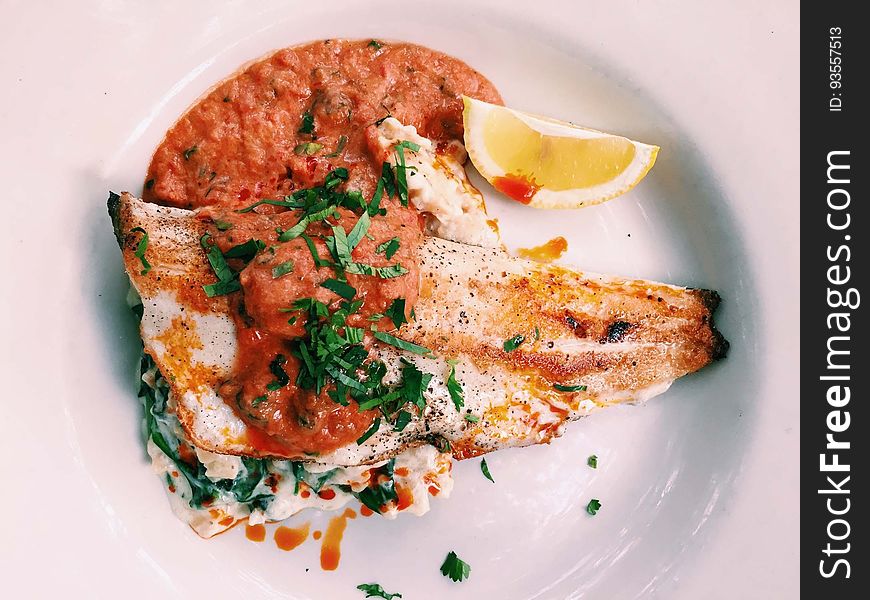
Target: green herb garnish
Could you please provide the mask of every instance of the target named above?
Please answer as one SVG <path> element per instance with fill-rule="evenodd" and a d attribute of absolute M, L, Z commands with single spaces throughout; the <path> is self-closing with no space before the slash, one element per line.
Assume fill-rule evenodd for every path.
<path fill-rule="evenodd" d="M 138 232 L 143 234 L 143 235 L 134 252 L 134 256 L 138 258 L 143 268 L 140 272 L 142 276 L 146 275 L 152 268 L 145 256 L 149 242 L 149 237 L 147 232 L 141 227 L 136 227 L 131 229 L 130 233 Z"/>
<path fill-rule="evenodd" d="M 356 296 L 356 289 L 345 282 L 335 279 L 329 278 L 319 285 L 335 293 L 346 300 L 350 301 Z"/>
<path fill-rule="evenodd" d="M 347 235 L 348 244 L 351 252 L 355 249 L 369 230 L 371 217 L 366 209 L 362 214 L 358 221 Z"/>
<path fill-rule="evenodd" d="M 398 415 L 395 422 L 394 431 L 399 432 L 403 431 L 410 421 L 412 417 L 411 413 L 405 410 L 401 410 Z"/>
<path fill-rule="evenodd" d="M 371 476 L 371 480 L 376 482 L 380 480 L 382 475 L 387 476 L 387 480 L 372 487 L 367 487 L 362 491 L 354 494 L 360 502 L 372 510 L 379 513 L 381 512 L 381 507 L 390 502 L 398 502 L 398 496 L 395 490 L 394 473 L 394 469 L 395 459 L 391 459 L 388 463 L 376 469 L 372 470 Z"/>
<path fill-rule="evenodd" d="M 395 237 L 383 243 L 376 247 L 376 252 L 384 254 L 385 258 L 388 260 L 396 253 L 400 246 L 399 239 Z"/>
<path fill-rule="evenodd" d="M 495 483 L 491 475 L 485 458 L 481 459 L 480 467 L 482 472 L 484 476 L 492 482 Z"/>
<path fill-rule="evenodd" d="M 408 273 L 408 270 L 399 264 L 390 265 L 386 267 L 374 267 L 370 265 L 358 263 L 351 263 L 345 268 L 348 273 L 363 275 L 374 276 L 385 279 L 398 277 Z"/>
<path fill-rule="evenodd" d="M 183 156 L 185 161 L 188 161 L 192 155 L 198 151 L 198 147 L 199 146 L 195 145 L 185 150 L 184 149 Z"/>
<path fill-rule="evenodd" d="M 392 301 L 390 306 L 385 310 L 384 315 L 390 319 L 394 325 L 397 330 L 405 323 L 407 323 L 405 312 L 406 308 L 406 302 L 404 298 L 397 298 Z"/>
<path fill-rule="evenodd" d="M 380 49 L 382 47 L 382 43 L 381 43 L 377 40 L 373 39 L 372 38 L 366 46 L 374 48 L 376 50 Z"/>
<path fill-rule="evenodd" d="M 597 455 L 592 455 L 588 457 L 587 461 L 587 465 L 593 469 L 597 469 L 598 463 L 598 459 Z"/>
<path fill-rule="evenodd" d="M 525 336 L 521 334 L 518 334 L 506 340 L 505 340 L 503 344 L 503 348 L 505 352 L 512 352 L 526 340 Z"/>
<path fill-rule="evenodd" d="M 588 503 L 586 509 L 587 513 L 591 515 L 596 515 L 601 506 L 600 500 L 592 498 Z"/>
<path fill-rule="evenodd" d="M 365 598 L 370 598 L 377 597 L 382 598 L 385 600 L 392 600 L 395 598 L 402 598 L 402 594 L 398 593 L 389 593 L 385 592 L 381 585 L 374 583 L 370 584 L 361 584 L 356 588 L 366 593 Z"/>
<path fill-rule="evenodd" d="M 476 423 L 480 421 L 479 417 L 473 414 L 469 413 L 468 413 L 463 416 L 463 418 L 467 421 L 472 423 Z"/>
<path fill-rule="evenodd" d="M 240 290 L 241 286 L 236 275 L 228 265 L 223 255 L 218 246 L 210 243 L 210 236 L 207 232 L 200 239 L 201 246 L 206 250 L 208 259 L 213 271 L 219 280 L 216 283 L 203 286 L 204 291 L 208 297 L 213 297 L 228 294 Z"/>
<path fill-rule="evenodd" d="M 229 230 L 233 228 L 233 226 L 231 223 L 224 221 L 216 220 L 214 223 L 216 227 L 219 231 L 225 231 Z"/>
<path fill-rule="evenodd" d="M 375 331 L 373 334 L 375 338 L 384 343 L 409 352 L 420 355 L 428 355 L 432 353 L 431 350 L 413 343 L 403 340 L 381 331 Z"/>
<path fill-rule="evenodd" d="M 566 392 L 579 392 L 588 390 L 586 385 L 565 385 L 556 383 L 552 385 L 557 391 Z"/>
<path fill-rule="evenodd" d="M 273 279 L 278 278 L 290 273 L 294 270 L 294 262 L 291 260 L 287 260 L 272 268 L 272 275 Z"/>
<path fill-rule="evenodd" d="M 381 417 L 376 417 L 372 424 L 369 428 L 361 437 L 357 439 L 357 444 L 361 445 L 367 440 L 375 433 L 377 432 L 379 428 L 381 423 Z"/>
<path fill-rule="evenodd" d="M 298 133 L 305 134 L 312 134 L 314 131 L 314 116 L 311 112 L 306 110 L 302 115 L 301 120 L 301 124 L 297 131 Z"/>
<path fill-rule="evenodd" d="M 322 144 L 315 142 L 305 142 L 298 145 L 294 147 L 294 153 L 298 155 L 305 155 L 309 156 L 315 154 L 323 148 Z"/>
<path fill-rule="evenodd" d="M 466 579 L 470 576 L 471 566 L 459 559 L 454 551 L 449 552 L 440 568 L 441 574 L 455 582 L 459 582 Z"/>
<path fill-rule="evenodd" d="M 339 156 L 344 149 L 347 143 L 348 139 L 346 135 L 341 135 L 338 140 L 336 148 L 332 153 L 325 155 L 326 158 L 334 158 Z"/>
<path fill-rule="evenodd" d="M 451 370 L 446 383 L 448 391 L 457 411 L 461 409 L 464 404 L 463 388 L 456 378 L 455 369 L 455 362 L 450 361 Z"/>
<path fill-rule="evenodd" d="M 234 246 L 228 249 L 223 255 L 226 258 L 237 258 L 248 262 L 254 258 L 258 252 L 262 251 L 265 247 L 265 245 L 261 240 L 251 239 L 243 243 Z"/>

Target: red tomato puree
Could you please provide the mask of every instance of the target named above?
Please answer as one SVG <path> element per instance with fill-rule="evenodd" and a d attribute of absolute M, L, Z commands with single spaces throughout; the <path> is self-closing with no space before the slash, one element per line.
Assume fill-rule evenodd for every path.
<path fill-rule="evenodd" d="M 229 258 L 230 267 L 239 272 L 240 291 L 229 294 L 238 334 L 238 352 L 233 376 L 221 386 L 220 394 L 249 426 L 249 441 L 265 455 L 294 456 L 328 452 L 356 440 L 371 426 L 375 411 L 360 412 L 352 398 L 345 407 L 328 396 L 329 385 L 318 394 L 295 384 L 301 364 L 290 352 L 291 343 L 306 335 L 306 315 L 286 311 L 297 299 L 314 298 L 336 311 L 344 299 L 321 284 L 337 275 L 332 268 L 315 266 L 313 254 L 302 237 L 280 243 L 278 232 L 292 228 L 300 221 L 301 212 L 263 204 L 244 214 L 235 211 L 263 199 L 281 199 L 294 191 L 321 185 L 329 172 L 345 167 L 349 177 L 339 190 L 358 190 L 369 201 L 380 177 L 383 158 L 373 145 L 378 120 L 389 115 L 417 128 L 420 134 L 440 142 L 463 137 L 461 94 L 500 104 L 501 97 L 489 81 L 461 61 L 413 44 L 368 41 L 325 40 L 278 51 L 225 81 L 194 105 L 169 131 L 153 156 L 142 194 L 147 201 L 187 208 L 206 208 L 198 214 L 209 223 L 210 238 L 223 252 L 250 240 L 260 240 L 263 249 L 248 263 Z M 347 326 L 369 329 L 371 315 L 383 314 L 396 298 L 404 298 L 409 315 L 420 290 L 418 249 L 423 237 L 420 218 L 415 209 L 385 196 L 380 205 L 387 213 L 372 217 L 368 233 L 351 253 L 353 261 L 377 267 L 401 265 L 407 272 L 397 277 L 385 278 L 347 273 L 345 277 L 363 306 L 346 320 Z M 342 207 L 336 216 L 310 224 L 306 231 L 320 257 L 331 257 L 324 240 L 336 226 L 350 232 L 360 216 Z M 279 389 L 269 389 L 277 358 L 290 381 Z M 395 237 L 400 245 L 390 260 L 375 249 Z M 292 270 L 277 277 L 275 269 L 292 263 Z M 368 349 L 373 341 L 367 332 L 363 344 Z"/>

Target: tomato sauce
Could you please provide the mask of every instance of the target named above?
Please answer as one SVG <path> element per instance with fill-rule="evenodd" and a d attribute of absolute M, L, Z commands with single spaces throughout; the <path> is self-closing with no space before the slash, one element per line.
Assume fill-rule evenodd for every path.
<path fill-rule="evenodd" d="M 236 206 L 248 204 L 257 199 L 281 197 L 297 189 L 317 185 L 334 167 L 347 167 L 351 173 L 348 186 L 370 196 L 378 179 L 368 147 L 367 128 L 379 119 L 391 114 L 404 124 L 415 126 L 420 134 L 437 141 L 462 139 L 462 94 L 488 102 L 502 104 L 500 95 L 488 80 L 460 60 L 415 44 L 342 40 L 324 40 L 277 51 L 217 86 L 194 106 L 169 131 L 155 153 L 147 173 L 144 194 L 145 200 L 187 208 L 211 205 Z M 307 134 L 302 119 L 306 112 L 313 116 L 313 131 Z M 343 135 L 347 141 L 334 157 Z M 301 143 L 315 145 L 296 150 Z"/>
<path fill-rule="evenodd" d="M 202 208 L 199 217 L 209 223 L 210 238 L 223 252 L 250 240 L 259 240 L 264 248 L 248 263 L 228 258 L 229 267 L 238 272 L 242 291 L 229 294 L 239 343 L 234 375 L 219 386 L 220 395 L 248 425 L 248 440 L 262 455 L 290 457 L 326 453 L 356 440 L 371 426 L 375 411 L 360 412 L 352 398 L 344 406 L 330 397 L 331 385 L 318 392 L 296 385 L 301 361 L 292 354 L 293 343 L 306 335 L 306 313 L 287 311 L 296 299 L 311 298 L 329 306 L 331 313 L 341 305 L 342 298 L 320 284 L 337 276 L 332 268 L 318 267 L 306 241 L 300 237 L 280 243 L 278 230 L 287 231 L 299 222 L 301 212 L 264 204 L 247 213 L 235 212 L 261 199 L 279 199 L 297 190 L 322 185 L 328 172 L 344 167 L 349 173 L 340 190 L 358 190 L 369 201 L 380 176 L 383 156 L 375 144 L 377 120 L 390 115 L 439 143 L 462 138 L 462 94 L 500 104 L 502 99 L 489 81 L 459 60 L 414 44 L 339 40 L 325 40 L 277 51 L 220 84 L 179 119 L 153 154 L 142 197 L 152 202 L 186 208 Z M 382 313 L 398 298 L 405 298 L 406 313 L 410 314 L 419 290 L 419 249 L 423 229 L 417 211 L 385 196 L 381 204 L 386 214 L 372 217 L 368 233 L 351 253 L 352 261 L 376 267 L 402 266 L 408 272 L 392 279 L 347 273 L 347 283 L 356 290 L 355 299 L 364 301 L 358 312 L 347 317 L 346 326 L 365 328 L 364 348 L 372 346 L 369 317 Z M 348 234 L 359 218 L 352 210 L 339 209 L 337 218 L 311 223 L 306 230 L 319 257 L 330 258 L 324 238 L 338 225 Z M 376 248 L 395 237 L 400 247 L 389 260 Z M 276 360 L 290 382 L 273 390 Z M 282 266 L 291 265 L 285 273 L 275 276 Z"/>

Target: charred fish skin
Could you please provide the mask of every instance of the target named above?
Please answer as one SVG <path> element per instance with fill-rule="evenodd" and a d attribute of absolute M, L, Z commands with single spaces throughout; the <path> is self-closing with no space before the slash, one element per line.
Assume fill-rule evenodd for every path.
<path fill-rule="evenodd" d="M 363 444 L 350 444 L 316 460 L 341 465 L 369 464 L 394 456 L 408 448 L 432 442 L 449 446 L 456 458 L 466 458 L 502 448 L 544 443 L 563 433 L 565 424 L 597 409 L 619 403 L 643 401 L 666 390 L 674 380 L 724 356 L 728 344 L 712 324 L 719 294 L 646 281 L 583 273 L 555 265 L 542 265 L 514 258 L 497 249 L 468 246 L 436 238 L 426 238 L 421 248 L 421 293 L 415 308 L 416 320 L 401 327 L 397 336 L 431 349 L 436 356 L 424 357 L 408 354 L 391 347 L 378 347 L 378 354 L 395 374 L 403 358 L 434 377 L 425 393 L 426 409 L 398 433 L 386 423 Z M 215 280 L 198 240 L 207 227 L 194 212 L 146 203 L 124 194 L 108 202 L 129 277 L 143 300 L 142 335 L 145 347 L 172 386 L 182 427 L 197 446 L 213 452 L 250 456 L 277 456 L 260 451 L 247 440 L 247 426 L 215 392 L 232 371 L 235 354 L 235 332 L 226 296 L 207 298 L 201 288 Z M 153 268 L 145 275 L 136 252 L 141 236 L 135 229 L 140 227 L 150 235 L 146 255 Z M 464 391 L 464 406 L 456 407 L 446 386 L 452 372 Z M 524 338 L 510 351 L 505 340 Z"/>

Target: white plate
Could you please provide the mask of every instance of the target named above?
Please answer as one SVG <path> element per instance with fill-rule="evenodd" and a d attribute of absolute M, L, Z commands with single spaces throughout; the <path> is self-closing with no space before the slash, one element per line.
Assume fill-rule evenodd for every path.
<path fill-rule="evenodd" d="M 521 2 L 443 2 L 429 6 L 384 2 L 290 3 L 272 0 L 258 3 L 90 2 L 54 6 L 19 5 L 0 27 L 4 93 L 0 113 L 4 194 L 1 367 L 4 384 L 2 571 L 5 588 L 19 596 L 49 596 L 362 598 L 355 585 L 375 581 L 407 598 L 781 598 L 797 596 L 797 584 L 797 207 L 797 9 L 786 2 L 765 4 L 764 9 L 734 7 L 731 3 L 542 3 L 529 15 Z M 510 105 L 661 145 L 658 164 L 636 190 L 610 203 L 574 212 L 535 212 L 490 193 L 488 202 L 510 246 L 534 245 L 560 233 L 570 240 L 567 261 L 587 269 L 717 289 L 724 299 L 718 324 L 733 345 L 728 359 L 682 381 L 647 406 L 612 409 L 577 424 L 551 445 L 489 455 L 495 486 L 481 476 L 476 459 L 457 465 L 455 493 L 424 518 L 358 519 L 349 525 L 338 572 L 321 572 L 314 541 L 286 554 L 270 543 L 249 543 L 239 528 L 205 543 L 174 518 L 142 451 L 133 381 L 138 336 L 122 300 L 127 287 L 105 209 L 106 190 L 139 189 L 151 152 L 177 116 L 204 91 L 243 63 L 275 48 L 322 37 L 374 37 L 414 41 L 458 56 L 491 78 Z M 437 569 L 450 549 L 473 565 L 470 581 L 453 585 Z M 292 519 L 322 529 L 327 516 L 308 512 Z M 592 496 L 604 506 L 593 519 L 583 509 Z M 593 452 L 601 458 L 597 471 L 584 465 Z M 757 70 L 759 55 L 770 69 Z"/>

